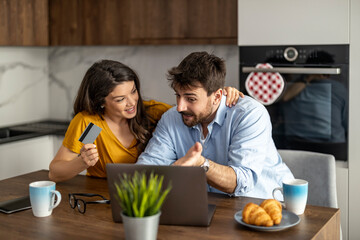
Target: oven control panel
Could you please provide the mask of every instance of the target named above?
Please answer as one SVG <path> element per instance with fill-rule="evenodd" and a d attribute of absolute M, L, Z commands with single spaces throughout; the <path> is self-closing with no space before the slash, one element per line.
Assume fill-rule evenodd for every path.
<path fill-rule="evenodd" d="M 331 62 L 325 62 L 328 63 L 343 64 L 349 62 L 349 57 L 346 50 L 350 47 L 347 45 L 297 45 L 291 46 L 240 46 L 240 63 L 245 62 L 248 64 L 255 65 L 258 63 L 261 63 L 268 62 L 266 63 L 289 64 L 293 65 L 298 64 L 316 64 L 316 62 L 323 61 L 324 53 L 328 56 L 325 58 L 332 58 Z"/>
<path fill-rule="evenodd" d="M 293 47 L 281 47 L 283 48 L 267 50 L 265 55 L 272 59 L 282 60 L 284 61 L 285 60 L 289 62 L 293 62 L 297 60 L 301 62 L 303 62 L 307 59 L 313 54 L 315 50 L 307 49 L 300 48 L 300 49 Z"/>
<path fill-rule="evenodd" d="M 284 57 L 287 61 L 292 62 L 296 60 L 298 56 L 298 51 L 293 47 L 289 47 L 284 50 Z"/>

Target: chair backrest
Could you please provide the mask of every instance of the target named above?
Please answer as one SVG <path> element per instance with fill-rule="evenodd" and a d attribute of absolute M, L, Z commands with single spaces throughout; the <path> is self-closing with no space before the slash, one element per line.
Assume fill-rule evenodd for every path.
<path fill-rule="evenodd" d="M 295 178 L 303 179 L 308 181 L 308 204 L 313 205 L 330 207 L 337 208 L 338 206 L 337 202 L 336 183 L 336 172 L 335 159 L 333 155 L 307 151 L 293 150 L 278 150 L 283 160 L 292 172 Z"/>

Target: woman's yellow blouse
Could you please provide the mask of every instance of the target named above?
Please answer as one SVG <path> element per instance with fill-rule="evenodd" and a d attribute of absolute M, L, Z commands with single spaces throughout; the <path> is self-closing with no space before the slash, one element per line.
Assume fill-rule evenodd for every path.
<path fill-rule="evenodd" d="M 84 111 L 76 115 L 71 121 L 64 138 L 63 143 L 64 146 L 75 153 L 80 153 L 80 150 L 84 144 L 78 140 L 88 124 L 91 122 L 103 129 L 102 130 L 94 143 L 96 145 L 99 155 L 99 160 L 96 165 L 87 169 L 87 175 L 98 177 L 106 177 L 106 172 L 105 167 L 107 163 L 135 163 L 140 153 L 137 151 L 136 144 L 137 143 L 135 137 L 129 148 L 125 148 L 114 135 L 108 126 L 105 120 L 103 120 L 97 115 L 90 115 Z M 152 100 L 148 101 L 143 101 L 146 111 L 150 118 L 156 121 L 159 121 L 163 113 L 172 107 L 170 105 Z"/>

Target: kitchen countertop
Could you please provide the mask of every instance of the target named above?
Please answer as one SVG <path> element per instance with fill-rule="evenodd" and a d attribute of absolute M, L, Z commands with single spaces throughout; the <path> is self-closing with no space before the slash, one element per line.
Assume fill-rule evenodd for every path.
<path fill-rule="evenodd" d="M 69 125 L 69 121 L 55 120 L 43 120 L 39 121 L 21 124 L 4 127 L 0 127 L 0 144 L 8 143 L 37 137 L 49 135 L 53 135 L 64 136 Z"/>

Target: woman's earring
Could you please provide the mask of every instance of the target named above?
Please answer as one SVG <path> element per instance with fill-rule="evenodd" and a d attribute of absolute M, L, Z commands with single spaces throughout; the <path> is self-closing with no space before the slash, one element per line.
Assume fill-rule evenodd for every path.
<path fill-rule="evenodd" d="M 104 107 L 102 104 L 101 106 L 102 110 Z"/>

